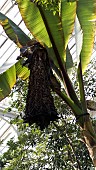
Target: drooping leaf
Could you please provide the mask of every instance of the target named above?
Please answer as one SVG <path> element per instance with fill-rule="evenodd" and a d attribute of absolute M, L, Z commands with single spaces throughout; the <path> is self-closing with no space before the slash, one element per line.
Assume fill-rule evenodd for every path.
<path fill-rule="evenodd" d="M 0 13 L 0 23 L 3 27 L 6 33 L 11 40 L 17 44 L 17 46 L 21 47 L 19 46 L 23 45 L 26 45 L 27 42 L 30 41 L 30 38 L 17 26 L 14 22 L 4 15 L 5 14 Z"/>
<path fill-rule="evenodd" d="M 16 82 L 16 73 L 15 66 L 12 66 L 12 67 L 2 74 L 0 76 L 0 101 L 3 99 L 7 96 L 8 96 L 8 95 L 11 91 L 11 89 Z"/>
<path fill-rule="evenodd" d="M 30 39 L 14 22 L 4 15 L 5 14 L 0 13 L 0 24 L 2 25 L 5 32 L 10 39 L 15 43 L 16 43 L 17 46 L 21 47 L 22 45 L 26 45 L 28 41 L 29 43 Z M 14 60 L 12 59 L 11 61 L 11 57 L 13 56 L 8 57 L 10 56 L 6 56 L 9 58 L 4 58 L 3 63 L 0 68 L 1 72 L 1 73 L 5 71 L 11 67 L 12 65 L 13 64 L 13 66 L 16 62 L 16 58 L 15 56 Z M 8 63 L 10 59 L 11 63 L 10 64 Z M 11 62 L 13 61 L 13 63 Z"/>
<path fill-rule="evenodd" d="M 33 2 L 30 2 L 30 0 L 26 1 L 25 0 L 23 1 L 17 0 L 18 6 L 23 19 L 25 23 L 25 24 L 32 34 L 36 39 L 38 41 L 42 44 L 46 46 L 48 49 L 49 47 L 48 52 L 50 57 L 53 58 L 54 58 L 54 63 L 55 61 L 56 65 L 58 65 L 56 61 L 56 56 L 55 58 L 54 52 L 52 48 L 51 42 L 45 26 L 44 21 L 42 18 L 42 17 L 38 8 Z"/>
<path fill-rule="evenodd" d="M 1 73 L 6 67 L 6 71 L 0 75 L 0 101 L 7 96 L 11 92 L 11 88 L 13 87 L 16 82 L 16 76 L 18 76 L 22 78 L 22 79 L 26 79 L 29 75 L 29 72 L 27 68 L 25 67 L 22 68 L 22 67 L 19 63 L 18 61 L 17 64 L 15 60 L 13 62 L 14 67 L 13 65 L 12 67 L 12 63 L 10 64 L 8 64 L 8 60 L 11 58 L 7 58 L 9 59 L 6 59 L 4 64 L 0 67 Z M 10 39 L 20 47 L 23 45 L 26 45 L 30 40 L 30 39 L 16 24 L 7 17 L 4 14 L 0 13 L 0 23 L 3 27 L 5 31 L 5 32 Z M 16 64 L 15 66 L 15 62 Z"/>
<path fill-rule="evenodd" d="M 51 46 L 51 45 L 48 34 L 47 33 L 44 23 L 40 14 L 39 10 L 35 4 L 29 0 L 25 1 L 27 0 L 20 1 L 22 0 L 16 0 L 18 4 L 19 9 L 23 19 L 27 27 L 35 38 L 38 39 L 36 40 L 45 44 L 49 47 Z"/>
<path fill-rule="evenodd" d="M 22 80 L 26 80 L 29 76 L 30 72 L 27 67 L 22 67 L 22 65 L 20 61 L 18 61 L 15 65 L 10 68 L 5 72 L 2 74 L 0 74 L 0 101 L 10 94 L 12 88 L 16 82 L 16 78 L 18 77 L 24 79 Z"/>
<path fill-rule="evenodd" d="M 64 1 L 61 2 L 60 13 L 58 12 L 57 11 L 54 15 L 53 11 L 47 10 L 49 9 L 44 9 L 44 7 L 43 6 L 39 6 L 32 2 L 24 0 L 23 1 L 17 0 L 17 1 L 22 17 L 23 18 L 26 25 L 30 31 L 38 41 L 44 44 L 49 48 L 50 47 L 54 45 L 55 47 L 53 54 L 53 55 L 50 55 L 50 51 L 49 49 L 49 54 L 55 62 L 56 58 L 52 57 L 54 56 L 54 52 L 57 54 L 56 50 L 57 50 L 64 65 L 64 62 L 66 54 L 65 49 L 68 43 L 68 41 L 70 37 L 74 27 L 74 23 L 76 12 L 76 2 L 69 3 Z M 34 14 L 35 12 L 35 16 Z M 52 54 L 52 50 L 51 53 Z M 51 44 L 52 42 L 52 45 Z"/>
<path fill-rule="evenodd" d="M 77 2 L 77 15 L 83 31 L 83 43 L 81 53 L 81 60 L 82 68 L 83 72 L 84 72 L 87 66 L 90 61 L 91 56 L 93 48 L 94 38 L 95 32 L 95 28 L 96 12 L 96 2 L 93 0 L 88 0 L 86 3 L 86 0 L 81 0 Z"/>

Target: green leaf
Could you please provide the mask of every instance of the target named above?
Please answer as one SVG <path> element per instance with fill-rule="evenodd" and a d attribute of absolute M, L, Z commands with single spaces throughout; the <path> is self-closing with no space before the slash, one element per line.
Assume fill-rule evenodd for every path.
<path fill-rule="evenodd" d="M 65 58 L 66 54 L 65 49 L 68 43 L 68 41 L 72 33 L 74 27 L 74 23 L 76 12 L 76 2 L 69 3 L 64 1 L 61 2 L 60 13 L 56 12 L 56 14 L 55 14 L 51 11 L 47 9 L 44 9 L 44 7 L 39 6 L 32 2 L 24 0 L 23 1 L 17 0 L 20 12 L 25 23 L 27 27 L 35 38 L 40 42 L 46 45 L 48 48 L 54 45 L 55 45 L 55 49 L 53 46 L 54 52 L 51 50 L 51 54 L 53 53 L 53 55 L 51 55 L 50 54 L 50 49 L 49 52 L 49 56 L 53 58 L 56 64 L 56 57 L 54 58 L 54 53 L 57 55 L 56 48 L 63 63 L 64 63 Z"/>
<path fill-rule="evenodd" d="M 11 91 L 11 89 L 14 85 L 16 82 L 16 76 L 20 77 L 25 80 L 29 75 L 29 71 L 26 67 L 22 67 L 19 61 L 18 63 L 17 61 L 16 66 L 13 61 L 13 65 L 15 66 L 9 67 L 11 68 L 7 70 L 7 71 L 0 75 L 0 101 L 7 96 L 8 96 Z M 30 39 L 16 24 L 7 17 L 4 14 L 0 13 L 0 23 L 3 27 L 6 33 L 10 39 L 14 42 L 20 47 L 23 45 L 26 45 L 30 40 Z M 0 68 L 2 71 L 3 66 Z M 7 62 L 3 63 L 6 64 L 6 63 Z"/>
<path fill-rule="evenodd" d="M 47 45 L 46 46 L 50 47 L 51 45 L 48 34 L 47 33 L 43 20 L 40 14 L 39 10 L 36 5 L 29 0 L 25 1 L 27 0 L 20 1 L 22 0 L 15 0 L 17 1 L 20 12 L 25 23 L 25 24 L 32 34 L 37 40 L 38 41 L 43 43 Z"/>
<path fill-rule="evenodd" d="M 60 23 L 60 18 L 58 14 L 54 15 L 53 16 L 53 12 L 46 10 L 43 9 L 43 7 L 41 7 L 44 14 L 43 16 L 41 16 L 40 12 L 37 6 L 33 3 L 29 1 L 24 0 L 24 1 L 17 0 L 22 17 L 24 20 L 26 25 L 34 37 L 40 42 L 45 44 L 46 46 L 51 47 L 50 36 L 47 34 L 49 34 L 48 30 L 50 30 L 51 35 L 54 40 L 54 42 L 58 50 L 60 55 L 64 62 L 64 43 L 62 29 Z M 53 55 L 49 55 L 52 57 L 53 57 Z M 43 17 L 44 16 L 44 19 Z"/>
<path fill-rule="evenodd" d="M 56 56 L 57 59 L 57 50 L 59 55 L 59 56 L 61 59 L 64 64 L 64 58 L 65 52 L 64 43 L 63 32 L 61 23 L 61 19 L 58 12 L 57 14 L 56 12 L 55 16 L 54 13 L 48 10 L 43 9 L 42 7 L 38 6 L 39 9 L 41 14 L 47 30 L 48 34 L 54 50 L 54 52 Z"/>
<path fill-rule="evenodd" d="M 0 101 L 6 97 L 7 95 L 8 97 L 8 95 L 11 91 L 12 88 L 16 82 L 16 73 L 15 66 L 12 66 L 12 67 L 2 74 L 0 76 Z"/>
<path fill-rule="evenodd" d="M 20 48 L 20 45 L 26 45 L 27 42 L 30 41 L 30 38 L 17 26 L 14 22 L 4 15 L 5 14 L 0 13 L 0 23 L 3 27 L 5 31 L 5 32 L 12 41 L 15 42 Z"/>
<path fill-rule="evenodd" d="M 67 45 L 66 52 L 66 68 L 68 72 L 70 72 L 73 66 L 73 61 L 72 56 L 68 47 Z"/>
<path fill-rule="evenodd" d="M 30 72 L 27 67 L 23 67 L 21 63 L 21 61 L 20 61 L 18 62 L 17 62 L 15 66 L 16 66 L 16 75 L 24 80 L 26 80 L 29 76 Z"/>
<path fill-rule="evenodd" d="M 94 22 L 96 19 L 96 2 L 93 0 L 87 0 L 87 3 L 86 0 L 81 0 L 77 2 L 77 15 L 83 31 L 83 43 L 81 53 L 81 61 L 83 74 L 87 66 L 90 61 L 91 56 L 93 48 L 94 39 L 95 31 L 95 22 Z"/>
<path fill-rule="evenodd" d="M 70 3 L 63 0 L 61 2 L 61 16 L 62 26 L 64 34 L 65 48 L 66 49 L 69 39 L 72 33 L 74 28 L 74 24 L 76 13 L 76 2 L 72 2 Z"/>

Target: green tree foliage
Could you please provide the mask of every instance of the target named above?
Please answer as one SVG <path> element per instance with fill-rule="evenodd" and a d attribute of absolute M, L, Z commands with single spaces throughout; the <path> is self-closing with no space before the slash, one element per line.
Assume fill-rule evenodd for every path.
<path fill-rule="evenodd" d="M 22 120 L 17 118 L 11 123 L 13 123 L 17 124 L 18 128 L 19 128 L 20 134 L 17 142 L 14 142 L 14 138 L 8 142 L 8 146 L 9 148 L 7 152 L 3 154 L 2 160 L 5 164 L 6 165 L 4 169 L 9 170 L 17 169 L 19 170 L 23 169 L 26 170 L 31 169 L 38 170 L 43 169 L 48 170 L 46 169 L 53 170 L 76 169 L 76 168 L 81 169 L 85 169 L 89 166 L 93 166 L 87 150 L 84 143 L 80 140 L 77 138 L 81 138 L 82 134 L 80 134 L 80 130 L 78 126 L 75 122 L 75 118 L 74 118 L 73 114 L 63 101 L 58 101 L 58 97 L 56 95 L 55 97 L 55 103 L 58 108 L 58 112 L 60 112 L 60 118 L 57 123 L 51 124 L 48 128 L 43 131 L 37 128 L 33 124 L 30 128 L 27 124 L 22 124 Z"/>

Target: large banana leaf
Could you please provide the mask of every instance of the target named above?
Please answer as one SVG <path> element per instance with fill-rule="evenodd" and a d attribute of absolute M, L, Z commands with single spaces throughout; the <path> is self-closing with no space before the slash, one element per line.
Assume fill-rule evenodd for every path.
<path fill-rule="evenodd" d="M 56 54 L 56 49 L 59 54 L 63 63 L 64 63 L 64 57 L 66 54 L 65 49 L 67 45 L 68 41 L 69 38 L 72 32 L 74 27 L 74 23 L 76 11 L 76 4 L 75 2 L 70 5 L 70 3 L 66 3 L 65 1 L 62 1 L 62 6 L 61 11 L 60 13 L 56 12 L 55 16 L 53 12 L 49 10 L 45 10 L 44 7 L 36 6 L 36 4 L 35 4 L 29 0 L 25 1 L 27 0 L 20 1 L 22 0 L 17 0 L 18 5 L 23 19 L 27 27 L 37 40 L 41 41 L 40 42 L 45 44 L 46 46 L 51 47 L 51 43 L 55 46 L 54 51 Z M 54 53 L 52 56 L 51 56 L 53 60 Z M 55 59 L 56 61 L 56 58 Z"/>
<path fill-rule="evenodd" d="M 28 69 L 24 67 L 22 68 L 21 64 L 19 63 L 21 62 L 18 62 L 16 63 L 16 59 L 14 59 L 13 63 L 14 67 L 13 65 L 10 69 L 9 67 L 11 66 L 7 64 L 10 59 L 9 55 L 8 58 L 4 59 L 4 66 L 3 64 L 0 68 L 1 71 L 4 70 L 5 65 L 6 65 L 6 69 L 7 71 L 1 74 L 0 77 L 0 101 L 4 98 L 10 93 L 12 88 L 16 82 L 16 76 L 23 78 L 21 79 L 25 79 L 29 76 L 29 72 Z M 0 13 L 0 23 L 3 27 L 6 33 L 11 40 L 15 43 L 16 43 L 17 46 L 21 47 L 22 45 L 26 45 L 27 42 L 31 40 L 30 39 L 16 24 L 7 17 L 4 14 Z M 15 62 L 16 64 L 14 64 Z"/>
<path fill-rule="evenodd" d="M 51 46 L 51 45 L 48 34 L 47 35 L 47 31 L 46 29 L 42 18 L 40 14 L 39 10 L 36 5 L 29 0 L 25 1 L 27 0 L 20 1 L 22 0 L 17 0 L 18 6 L 23 19 L 27 27 L 30 31 L 32 34 L 37 40 L 38 41 L 45 44 L 49 47 Z"/>
<path fill-rule="evenodd" d="M 80 48 L 81 52 L 79 57 L 78 72 L 77 70 L 78 75 L 79 87 L 80 96 L 80 100 L 82 105 L 82 109 L 84 113 L 87 113 L 87 107 L 85 98 L 84 87 L 82 72 L 83 74 L 90 60 L 93 49 L 93 45 L 94 41 L 95 31 L 96 27 L 95 26 L 96 16 L 96 2 L 91 0 L 88 0 L 86 6 L 86 1 L 84 0 L 79 0 L 77 4 L 77 14 L 81 27 L 79 26 L 79 33 L 77 37 L 77 46 Z M 79 39 L 78 40 L 79 34 L 81 34 Z M 83 34 L 83 41 L 82 38 L 82 32 Z M 81 28 L 83 30 L 80 30 Z M 81 39 L 82 41 L 82 42 L 80 41 Z M 79 49 L 78 51 L 80 52 Z M 78 21 L 76 22 L 78 23 Z M 80 24 L 76 24 L 78 25 Z M 81 47 L 82 45 L 82 49 Z"/>
<path fill-rule="evenodd" d="M 50 57 L 54 58 L 56 66 L 57 65 L 58 65 L 56 60 L 52 47 L 51 49 L 52 44 L 51 46 L 51 40 L 50 42 L 49 36 L 46 29 L 44 22 L 42 18 L 39 10 L 35 4 L 31 2 L 29 1 L 31 0 L 26 1 L 26 0 L 23 1 L 17 0 L 18 6 L 23 19 L 25 23 L 25 24 L 32 34 L 37 40 L 38 41 L 42 44 L 46 46 L 47 46 Z"/>
<path fill-rule="evenodd" d="M 28 41 L 29 43 L 30 39 L 14 22 L 4 15 L 5 14 L 0 13 L 0 24 L 3 26 L 4 30 L 9 38 L 19 47 L 22 47 L 22 45 L 26 45 Z M 8 61 L 10 61 L 12 56 L 10 56 L 10 57 L 6 55 L 2 61 L 2 65 L 0 65 L 1 66 L 2 66 L 0 69 L 2 70 L 0 71 L 5 70 L 5 69 L 2 68 L 6 65 L 6 71 L 8 68 L 9 70 L 10 66 L 12 66 L 12 63 L 8 65 L 8 63 L 7 65 Z M 12 58 L 13 62 L 13 66 L 16 62 L 16 57 L 15 55 L 13 59 Z"/>
<path fill-rule="evenodd" d="M 27 42 L 31 40 L 30 39 L 17 25 L 11 20 L 3 14 L 0 12 L 0 23 L 3 27 L 6 33 L 11 40 L 17 44 L 17 46 L 21 47 L 22 45 L 26 45 Z"/>
<path fill-rule="evenodd" d="M 76 2 L 69 3 L 63 0 L 61 2 L 61 21 L 64 34 L 65 48 L 66 48 L 70 37 L 73 31 L 74 27 L 74 22 L 76 14 Z"/>
<path fill-rule="evenodd" d="M 10 93 L 13 86 L 16 82 L 16 74 L 15 65 L 13 66 L 5 72 L 4 73 L 0 75 L 0 101 L 6 97 L 6 95 L 7 97 L 9 93 Z"/>
<path fill-rule="evenodd" d="M 82 31 L 83 29 L 83 43 L 80 57 L 81 57 L 80 61 L 81 59 L 82 71 L 84 72 L 87 66 L 90 61 L 91 56 L 93 48 L 94 38 L 96 26 L 95 27 L 96 15 L 96 1 L 92 0 L 87 0 L 87 3 L 86 0 L 80 0 L 79 2 L 78 0 L 77 7 L 77 15 L 81 25 Z"/>
<path fill-rule="evenodd" d="M 29 72 L 28 68 L 24 67 L 23 68 L 20 61 L 18 62 L 10 68 L 5 72 L 2 74 L 0 74 L 0 101 L 6 97 L 7 96 L 8 96 L 11 91 L 12 88 L 16 82 L 16 78 L 19 77 L 23 79 L 24 80 L 28 78 L 29 76 Z"/>

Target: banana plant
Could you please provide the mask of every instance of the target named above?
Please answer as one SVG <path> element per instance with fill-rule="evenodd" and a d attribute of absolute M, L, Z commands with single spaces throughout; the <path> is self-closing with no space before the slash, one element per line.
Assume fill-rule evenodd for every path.
<path fill-rule="evenodd" d="M 56 76 L 55 78 L 59 80 L 59 83 L 63 82 L 64 89 L 56 88 L 53 82 L 54 90 L 69 106 L 72 110 L 75 116 L 77 121 L 81 128 L 85 143 L 88 149 L 91 158 L 95 167 L 96 167 L 96 137 L 87 109 L 86 101 L 84 92 L 83 75 L 84 71 L 85 71 L 90 60 L 93 48 L 95 33 L 96 29 L 95 25 L 96 15 L 96 2 L 93 0 L 88 0 L 86 4 L 86 0 L 75 1 L 71 0 L 69 1 L 65 0 L 55 1 L 57 2 L 45 1 L 41 2 L 37 0 L 35 1 L 27 0 L 16 0 L 18 6 L 22 17 L 25 24 L 34 38 L 30 39 L 14 22 L 3 14 L 0 12 L 0 22 L 5 32 L 12 41 L 20 48 L 25 46 L 29 46 L 30 44 L 34 43 L 34 39 L 40 43 L 43 47 L 45 47 L 48 52 L 48 56 L 51 62 L 51 66 Z M 10 67 L 10 68 L 0 75 L 0 101 L 7 96 L 16 82 L 16 78 L 19 77 L 25 80 L 29 77 L 30 73 L 27 67 L 22 67 L 22 59 L 21 59 Z M 68 43 L 74 29 L 74 27 L 78 28 L 78 22 L 79 24 L 79 37 L 75 29 L 75 35 L 77 39 L 76 42 L 76 46 L 81 48 L 77 48 L 78 57 L 77 70 L 79 88 L 80 94 L 80 98 L 78 98 L 68 74 L 68 68 L 72 67 L 72 57 L 70 51 L 68 47 Z M 78 38 L 80 37 L 80 43 Z"/>

